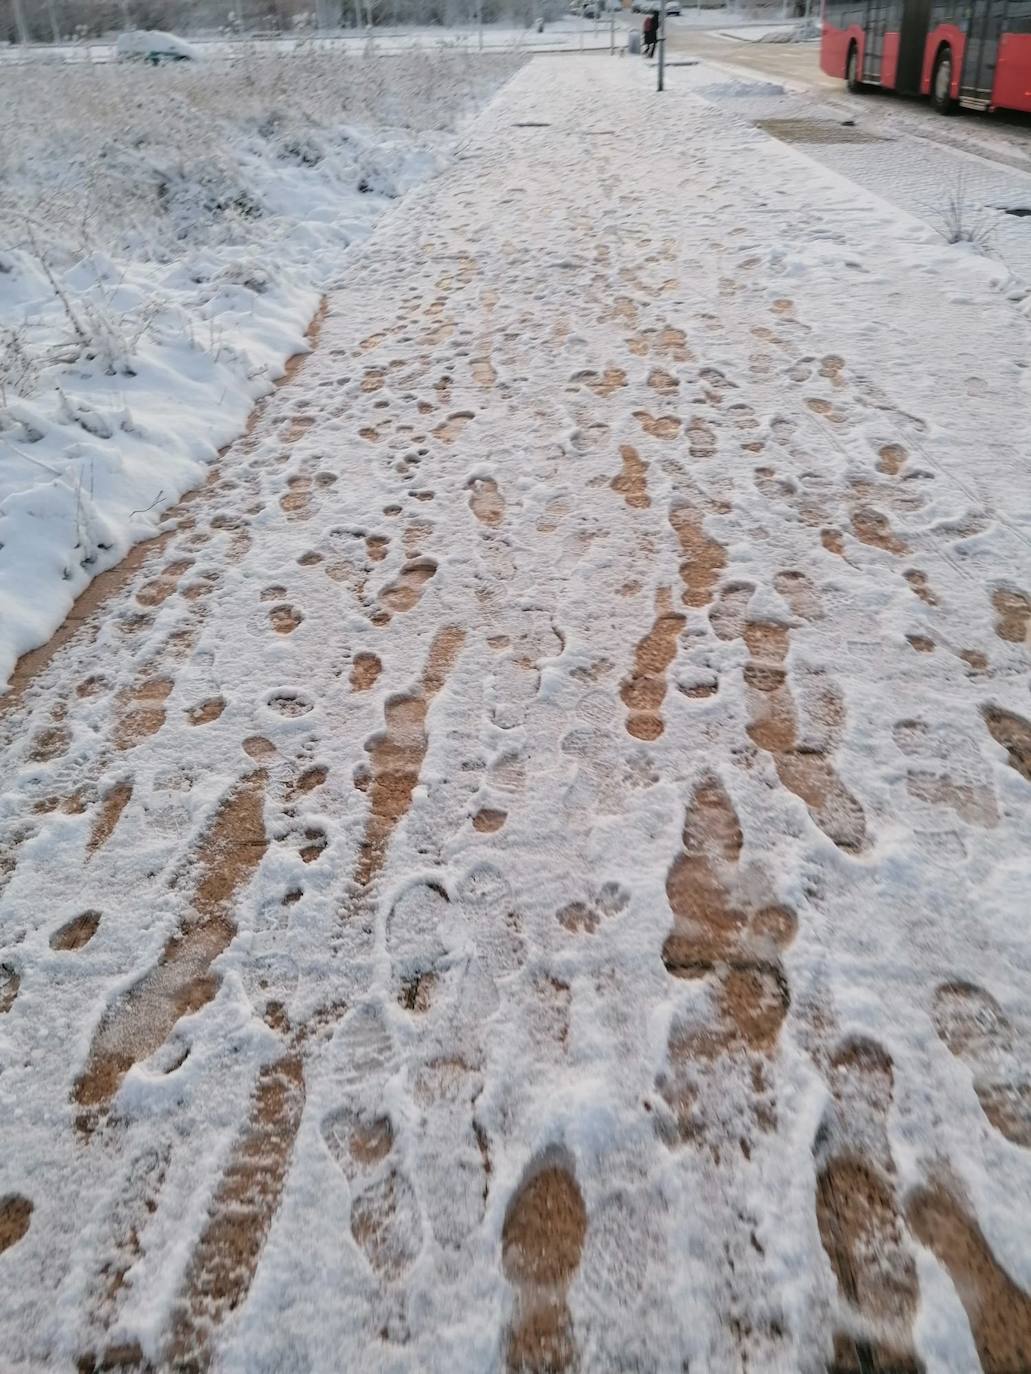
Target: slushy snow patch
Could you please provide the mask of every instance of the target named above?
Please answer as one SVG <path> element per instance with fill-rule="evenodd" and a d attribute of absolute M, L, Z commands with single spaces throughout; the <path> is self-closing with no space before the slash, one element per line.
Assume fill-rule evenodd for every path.
<path fill-rule="evenodd" d="M 773 82 L 744 80 L 708 84 L 701 88 L 699 93 L 706 97 L 715 99 L 728 98 L 749 98 L 785 95 L 785 88 L 781 85 Z"/>

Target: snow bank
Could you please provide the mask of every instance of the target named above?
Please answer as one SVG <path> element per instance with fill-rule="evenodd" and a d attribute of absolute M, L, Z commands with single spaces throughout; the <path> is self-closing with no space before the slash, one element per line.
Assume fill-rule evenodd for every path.
<path fill-rule="evenodd" d="M 6 682 L 19 655 L 47 640 L 94 575 L 117 562 L 133 542 L 154 533 L 167 506 L 200 482 L 221 448 L 240 434 L 250 410 L 300 349 L 321 292 L 340 278 L 348 245 L 364 238 L 391 202 L 445 165 L 462 122 L 518 66 L 520 58 L 442 53 L 345 64 L 307 50 L 286 58 L 249 56 L 229 64 L 64 69 L 26 68 L 11 73 L 0 121 L 0 220 L 11 234 L 0 246 L 0 684 Z"/>
<path fill-rule="evenodd" d="M 764 34 L 758 41 L 765 43 L 805 43 L 818 42 L 821 36 L 821 29 L 818 21 L 810 19 L 786 29 L 780 28 L 772 30 Z"/>
<path fill-rule="evenodd" d="M 115 46 L 116 56 L 120 59 L 148 59 L 197 60 L 201 54 L 196 48 L 176 35 L 156 30 L 134 30 L 119 35 Z"/>
<path fill-rule="evenodd" d="M 747 24 L 734 27 L 728 26 L 721 32 L 720 36 L 755 43 L 796 43 L 818 41 L 820 34 L 819 22 L 811 20 L 805 20 L 801 22 L 759 23 Z"/>

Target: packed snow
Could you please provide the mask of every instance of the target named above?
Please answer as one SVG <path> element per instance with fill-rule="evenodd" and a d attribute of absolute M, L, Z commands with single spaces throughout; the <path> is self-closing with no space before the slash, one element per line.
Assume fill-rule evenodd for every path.
<path fill-rule="evenodd" d="M 225 1374 L 461 1374 L 578 1369 L 595 1374 L 821 1374 L 828 1366 L 1014 1374 L 1031 1348 L 1031 945 L 1026 918 L 1031 805 L 1028 317 L 993 282 L 999 270 L 693 87 L 698 72 L 673 70 L 662 98 L 645 64 L 595 58 L 526 65 L 479 118 L 441 175 L 413 189 L 341 263 L 315 350 L 170 522 L 168 539 L 19 693 L 3 721 L 0 995 L 0 1348 L 9 1369 L 213 1369 Z"/>
<path fill-rule="evenodd" d="M 519 57 L 474 58 L 455 53 L 366 62 L 352 70 L 317 52 L 285 58 L 257 57 L 211 69 L 24 69 L 8 74 L 0 117 L 0 215 L 9 233 L 0 247 L 0 600 L 0 686 L 6 681 L 18 656 L 48 638 L 91 578 L 123 557 L 130 544 L 155 532 L 168 505 L 201 481 L 220 450 L 240 433 L 255 401 L 281 376 L 287 358 L 307 348 L 304 335 L 322 292 L 339 278 L 346 253 L 405 192 L 446 165 L 461 125 L 519 64 Z"/>

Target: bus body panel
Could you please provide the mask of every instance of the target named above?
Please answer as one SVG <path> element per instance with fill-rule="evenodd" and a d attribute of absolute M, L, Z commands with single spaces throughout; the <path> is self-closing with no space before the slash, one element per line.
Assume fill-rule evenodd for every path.
<path fill-rule="evenodd" d="M 897 82 L 900 36 L 899 32 L 884 32 L 880 86 L 895 90 Z"/>
<path fill-rule="evenodd" d="M 1000 41 L 998 62 L 992 96 L 992 104 L 1018 111 L 1031 112 L 1031 32 L 1005 33 Z"/>
<path fill-rule="evenodd" d="M 853 41 L 856 45 L 858 50 L 859 69 L 861 72 L 865 51 L 865 35 L 862 28 L 856 23 L 840 30 L 826 19 L 824 20 L 820 50 L 820 65 L 825 74 L 842 79 L 846 78 L 848 53 Z"/>
<path fill-rule="evenodd" d="M 941 23 L 929 33 L 926 43 L 920 89 L 921 93 L 927 96 L 930 92 L 935 63 L 942 46 L 951 47 L 953 64 L 950 92 L 954 99 L 958 96 L 962 75 L 966 36 L 963 30 L 951 23 Z"/>

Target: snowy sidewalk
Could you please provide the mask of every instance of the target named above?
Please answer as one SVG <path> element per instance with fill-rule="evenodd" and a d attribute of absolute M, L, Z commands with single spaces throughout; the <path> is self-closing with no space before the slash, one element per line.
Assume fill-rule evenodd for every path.
<path fill-rule="evenodd" d="M 1028 322 L 990 286 L 991 271 L 739 119 L 676 88 L 656 100 L 643 64 L 592 58 L 526 67 L 479 121 L 456 164 L 382 220 L 330 304 L 317 349 L 122 594 L 35 679 L 6 713 L 2 809 L 0 1342 L 7 1368 L 285 1371 L 801 1371 L 842 1370 L 1017 1371 L 1031 1346 L 1031 944 L 1026 930 L 1031 789 Z"/>
<path fill-rule="evenodd" d="M 677 75 L 684 90 L 713 102 L 797 148 L 801 153 L 932 227 L 940 241 L 956 235 L 967 240 L 966 252 L 981 251 L 998 275 L 1015 274 L 1017 291 L 1031 290 L 1031 235 L 1024 210 L 1031 209 L 1031 167 L 1025 129 L 981 117 L 957 121 L 942 119 L 930 105 L 895 98 L 851 94 L 842 86 L 836 91 L 782 88 L 774 71 L 752 70 L 752 79 L 742 80 L 736 69 L 717 70 L 704 64 L 707 49 L 701 48 L 703 62 Z M 919 278 L 911 286 L 914 293 L 924 288 Z M 1031 300 L 1024 300 L 1024 312 L 1031 312 Z"/>

